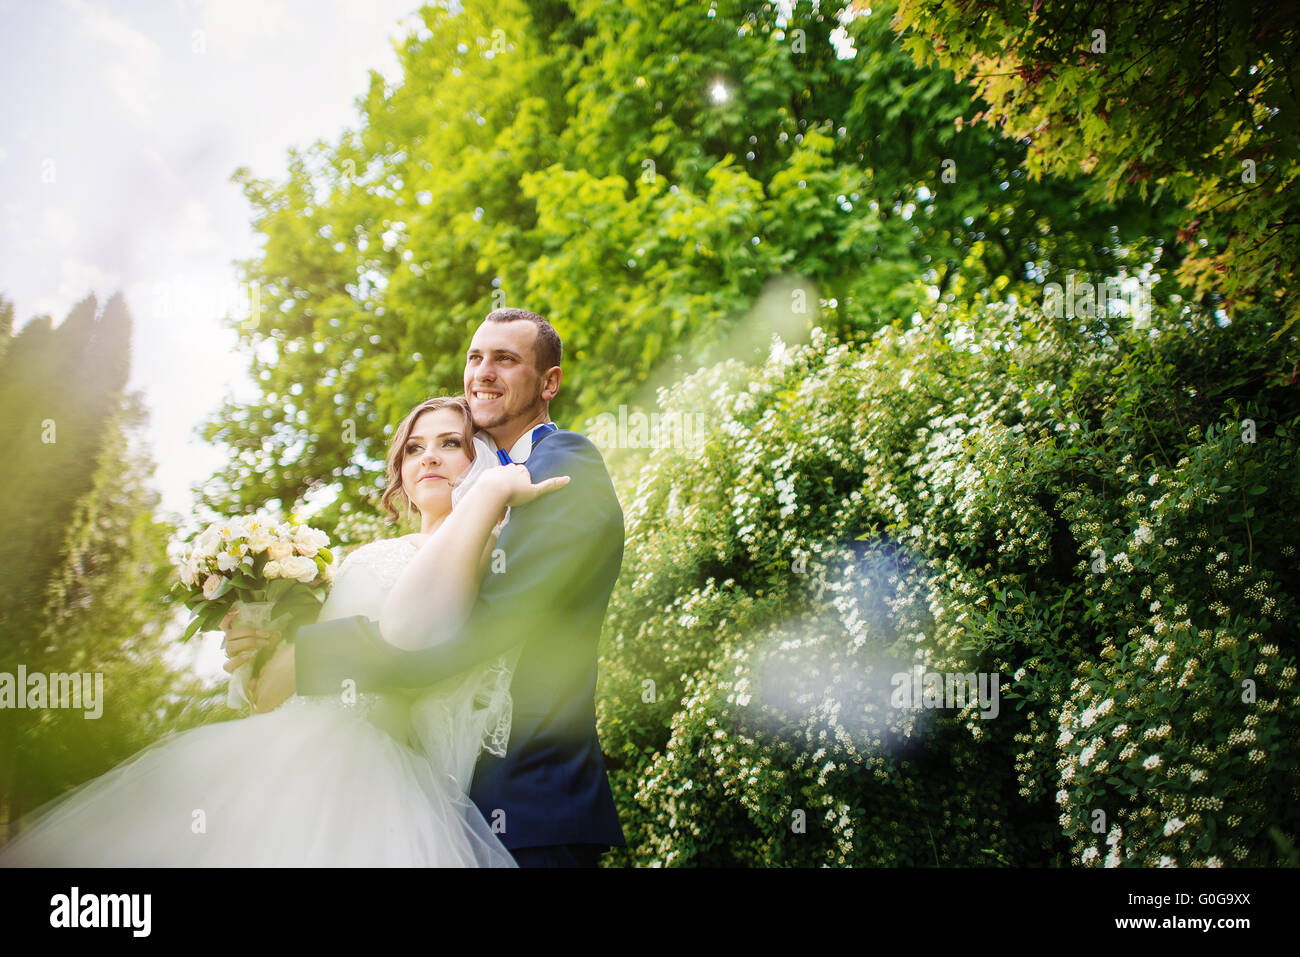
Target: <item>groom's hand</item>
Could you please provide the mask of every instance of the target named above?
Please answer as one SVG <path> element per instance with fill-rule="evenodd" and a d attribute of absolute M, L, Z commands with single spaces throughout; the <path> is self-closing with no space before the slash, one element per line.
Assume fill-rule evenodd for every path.
<path fill-rule="evenodd" d="M 249 692 L 253 713 L 264 713 L 272 711 L 296 692 L 295 677 L 294 645 L 286 643 L 279 647 L 263 667 L 260 673 L 252 682 Z"/>

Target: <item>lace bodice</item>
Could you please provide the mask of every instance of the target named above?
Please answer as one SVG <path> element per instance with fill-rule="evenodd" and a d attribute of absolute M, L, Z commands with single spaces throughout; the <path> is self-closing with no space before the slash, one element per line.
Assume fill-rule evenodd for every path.
<path fill-rule="evenodd" d="M 480 749 L 502 757 L 508 744 L 512 711 L 509 689 L 518 652 L 514 651 L 487 662 L 468 673 L 447 679 L 424 692 L 408 694 L 357 694 L 355 704 L 368 719 L 403 739 L 446 770 L 467 790 Z M 358 615 L 378 620 L 388 594 L 420 547 L 408 538 L 379 540 L 357 548 L 340 564 L 332 590 L 321 610 L 321 621 Z"/>
<path fill-rule="evenodd" d="M 417 544 L 405 537 L 375 541 L 361 546 L 350 552 L 338 569 L 333 587 L 321 610 L 320 621 L 359 615 L 378 619 L 385 598 L 418 550 Z"/>
<path fill-rule="evenodd" d="M 407 537 L 376 541 L 360 547 L 347 557 L 355 562 L 363 562 L 374 574 L 386 592 L 395 585 L 402 571 L 418 550 L 418 545 Z"/>

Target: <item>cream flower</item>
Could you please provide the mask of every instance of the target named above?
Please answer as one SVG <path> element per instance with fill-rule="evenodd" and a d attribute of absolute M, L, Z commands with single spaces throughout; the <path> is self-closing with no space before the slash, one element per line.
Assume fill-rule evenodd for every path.
<path fill-rule="evenodd" d="M 327 547 L 329 539 L 324 532 L 304 525 L 295 527 L 293 535 L 293 543 L 300 555 L 307 557 L 314 557 L 321 548 Z"/>
<path fill-rule="evenodd" d="M 303 556 L 294 556 L 282 561 L 283 577 L 296 579 L 301 582 L 309 584 L 316 579 L 318 571 L 316 563 L 313 559 Z"/>
<path fill-rule="evenodd" d="M 267 548 L 268 559 L 278 562 L 282 562 L 294 556 L 294 547 L 291 542 L 275 541 L 270 544 Z"/>
<path fill-rule="evenodd" d="M 264 527 L 260 527 L 250 533 L 248 537 L 248 546 L 251 551 L 255 553 L 259 553 L 270 548 L 276 541 L 273 535 Z"/>

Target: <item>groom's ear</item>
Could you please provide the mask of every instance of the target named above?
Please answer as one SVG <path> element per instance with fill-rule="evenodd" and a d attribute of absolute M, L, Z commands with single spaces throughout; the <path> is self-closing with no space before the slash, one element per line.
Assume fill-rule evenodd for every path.
<path fill-rule="evenodd" d="M 553 366 L 542 375 L 542 381 L 541 398 L 545 401 L 549 402 L 555 398 L 559 390 L 562 378 L 562 371 L 560 366 Z"/>

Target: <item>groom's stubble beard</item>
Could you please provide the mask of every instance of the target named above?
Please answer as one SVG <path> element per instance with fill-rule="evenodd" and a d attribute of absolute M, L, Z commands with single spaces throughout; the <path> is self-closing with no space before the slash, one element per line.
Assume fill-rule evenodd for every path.
<path fill-rule="evenodd" d="M 474 400 L 467 394 L 466 398 L 470 403 L 473 423 L 476 429 L 490 431 L 512 424 L 523 426 L 546 413 L 547 405 L 541 398 L 542 379 L 538 376 L 535 392 L 530 400 L 517 402 L 490 414 L 485 410 L 476 407 Z"/>

